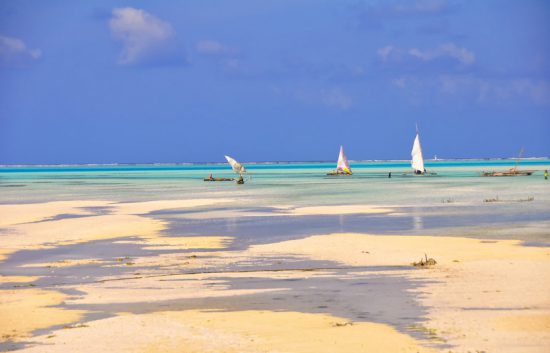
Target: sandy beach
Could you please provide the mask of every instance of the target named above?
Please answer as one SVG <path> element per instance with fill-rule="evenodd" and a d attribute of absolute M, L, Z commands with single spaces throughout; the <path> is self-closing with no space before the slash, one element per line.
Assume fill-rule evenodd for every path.
<path fill-rule="evenodd" d="M 538 246 L 523 246 L 522 241 L 437 236 L 342 233 L 317 234 L 288 240 L 255 244 L 242 248 L 232 248 L 233 237 L 222 234 L 203 236 L 169 233 L 170 223 L 154 215 L 169 210 L 191 211 L 189 220 L 208 217 L 209 212 L 223 213 L 224 199 L 188 199 L 146 202 L 80 201 L 3 205 L 1 246 L 3 257 L 0 295 L 1 349 L 25 352 L 112 351 L 143 352 L 545 352 L 550 344 L 550 248 Z M 295 207 L 272 205 L 273 213 L 292 217 L 363 213 L 391 217 L 391 208 L 355 205 L 351 206 Z M 140 249 L 132 255 L 93 256 L 91 249 L 105 241 L 114 246 Z M 410 265 L 426 256 L 435 258 L 438 263 L 425 269 Z M 55 251 L 87 245 L 87 251 L 66 251 L 54 256 Z M 257 211 L 249 210 L 251 218 L 257 216 Z"/>

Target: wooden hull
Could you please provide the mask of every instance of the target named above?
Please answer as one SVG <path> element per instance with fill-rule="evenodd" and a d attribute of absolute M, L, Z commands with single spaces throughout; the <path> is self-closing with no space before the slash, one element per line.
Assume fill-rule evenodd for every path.
<path fill-rule="evenodd" d="M 352 174 L 343 173 L 335 172 L 330 172 L 325 175 L 330 176 L 351 176 Z"/>
<path fill-rule="evenodd" d="M 236 179 L 232 178 L 205 178 L 202 180 L 206 182 L 223 181 L 233 181 Z"/>
<path fill-rule="evenodd" d="M 535 171 L 507 171 L 505 172 L 484 172 L 483 171 L 482 176 L 491 177 L 504 177 L 523 176 L 528 176 L 532 175 Z"/>
<path fill-rule="evenodd" d="M 438 174 L 434 172 L 426 172 L 418 174 L 413 172 L 414 173 L 404 173 L 400 175 L 405 176 L 420 177 L 427 176 L 437 176 Z"/>

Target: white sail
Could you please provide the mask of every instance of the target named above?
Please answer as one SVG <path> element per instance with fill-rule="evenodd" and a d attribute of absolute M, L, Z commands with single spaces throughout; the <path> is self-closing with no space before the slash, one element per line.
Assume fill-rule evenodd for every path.
<path fill-rule="evenodd" d="M 416 171 L 424 172 L 424 161 L 422 153 L 422 150 L 419 137 L 419 136 L 418 132 L 414 141 L 413 146 L 411 153 L 412 159 L 411 164 L 413 169 Z"/>
<path fill-rule="evenodd" d="M 242 164 L 238 162 L 234 159 L 226 155 L 225 157 L 227 161 L 231 166 L 234 172 L 239 174 L 246 173 L 246 169 L 245 168 Z"/>
<path fill-rule="evenodd" d="M 337 171 L 343 172 L 348 174 L 352 174 L 352 172 L 347 158 L 344 152 L 343 146 L 340 146 L 339 159 L 338 157 L 337 167 Z"/>

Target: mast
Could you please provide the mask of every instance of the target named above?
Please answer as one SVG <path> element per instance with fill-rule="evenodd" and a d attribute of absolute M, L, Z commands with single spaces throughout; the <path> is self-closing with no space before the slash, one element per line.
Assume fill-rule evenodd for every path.
<path fill-rule="evenodd" d="M 524 147 L 522 147 L 519 152 L 518 157 L 516 160 L 515 166 L 511 169 L 515 170 L 513 171 L 517 170 L 521 157 L 522 158 L 524 151 Z"/>

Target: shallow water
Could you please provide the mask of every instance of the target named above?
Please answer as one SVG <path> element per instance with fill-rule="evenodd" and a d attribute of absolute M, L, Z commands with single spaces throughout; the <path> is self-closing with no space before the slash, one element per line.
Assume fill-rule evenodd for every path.
<path fill-rule="evenodd" d="M 550 169 L 550 159 L 530 159 L 520 161 L 520 169 L 537 170 L 531 177 L 482 177 L 480 172 L 490 170 L 505 170 L 515 165 L 517 160 L 482 160 L 428 161 L 427 169 L 438 174 L 431 176 L 412 176 L 407 161 L 363 162 L 352 163 L 354 176 L 327 177 L 325 173 L 335 167 L 332 163 L 270 163 L 246 165 L 250 174 L 245 185 L 238 185 L 233 182 L 202 182 L 211 173 L 216 177 L 233 177 L 232 171 L 227 164 L 150 165 L 41 166 L 0 167 L 0 204 L 23 203 L 62 200 L 108 200 L 121 202 L 170 199 L 225 198 L 234 199 L 231 203 L 206 209 L 200 208 L 191 212 L 206 212 L 202 220 L 188 220 L 187 211 L 176 210 L 151 215 L 172 222 L 168 233 L 176 235 L 231 235 L 237 237 L 236 244 L 242 245 L 288 239 L 314 234 L 346 231 L 376 233 L 461 235 L 466 236 L 516 238 L 536 243 L 550 240 L 548 228 L 550 221 L 550 180 L 543 179 L 543 169 Z M 248 217 L 249 212 L 271 212 L 273 206 L 310 206 L 360 204 L 393 208 L 393 212 L 388 215 L 360 215 L 285 217 L 274 219 L 270 217 Z M 207 216 L 210 210 L 236 210 L 239 216 L 223 217 L 217 215 Z"/>

